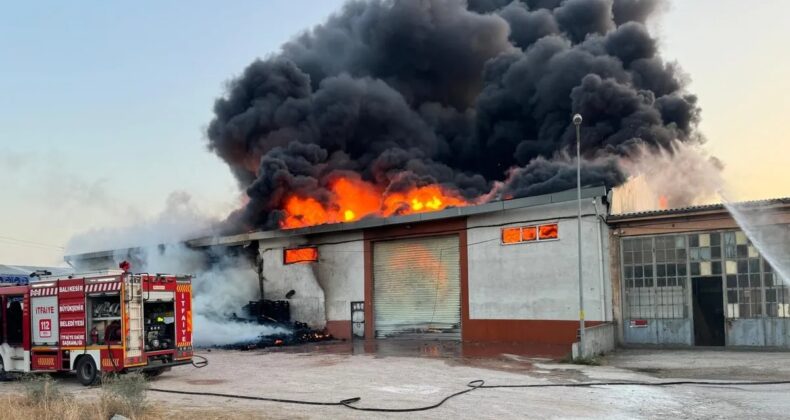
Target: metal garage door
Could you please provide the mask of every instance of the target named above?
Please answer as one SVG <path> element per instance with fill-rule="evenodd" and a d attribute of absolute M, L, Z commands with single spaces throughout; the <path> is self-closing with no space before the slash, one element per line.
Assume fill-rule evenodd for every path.
<path fill-rule="evenodd" d="M 460 273 L 459 240 L 457 235 L 409 239 L 379 242 L 373 244 L 373 272 L 375 333 L 376 337 L 419 337 L 428 334 L 433 338 L 460 339 Z"/>

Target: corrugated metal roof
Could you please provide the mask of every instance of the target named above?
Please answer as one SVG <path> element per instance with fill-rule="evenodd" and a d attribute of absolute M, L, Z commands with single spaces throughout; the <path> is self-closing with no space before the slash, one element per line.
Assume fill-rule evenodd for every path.
<path fill-rule="evenodd" d="M 576 200 L 576 188 L 570 190 L 503 201 L 497 201 L 473 206 L 449 208 L 440 211 L 382 218 L 371 217 L 354 222 L 327 224 L 295 229 L 282 230 L 256 231 L 234 235 L 200 238 L 184 241 L 188 245 L 194 247 L 204 247 L 216 245 L 232 245 L 254 240 L 278 238 L 335 232 L 347 232 L 370 228 L 397 225 L 481 214 L 571 201 Z M 116 251 L 108 250 L 79 254 L 67 255 L 63 258 L 67 261 L 75 261 L 111 257 Z M 607 195 L 607 189 L 603 186 L 588 186 L 581 189 L 582 198 L 602 197 Z"/>
<path fill-rule="evenodd" d="M 347 232 L 377 227 L 389 226 L 420 222 L 491 213 L 513 209 L 538 206 L 571 201 L 575 201 L 577 197 L 576 189 L 572 189 L 554 193 L 502 201 L 497 201 L 471 206 L 449 208 L 439 211 L 381 218 L 377 217 L 372 217 L 353 222 L 326 224 L 295 229 L 262 231 L 257 231 L 236 235 L 229 235 L 222 237 L 210 237 L 186 241 L 188 245 L 200 247 L 241 243 L 248 241 L 335 232 Z M 583 187 L 581 191 L 582 198 L 587 199 L 606 196 L 607 190 L 603 185 L 594 187 Z"/>
<path fill-rule="evenodd" d="M 610 215 L 607 219 L 609 221 L 617 221 L 627 219 L 647 217 L 660 216 L 691 213 L 708 211 L 725 210 L 724 203 L 691 206 L 677 208 L 645 211 L 624 213 Z M 769 206 L 790 204 L 790 197 L 784 197 L 769 199 L 735 202 L 731 204 L 740 208 L 756 208 Z"/>

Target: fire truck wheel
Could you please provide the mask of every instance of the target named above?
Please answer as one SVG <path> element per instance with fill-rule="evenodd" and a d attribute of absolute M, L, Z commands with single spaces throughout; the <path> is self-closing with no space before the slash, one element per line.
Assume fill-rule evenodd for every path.
<path fill-rule="evenodd" d="M 77 377 L 80 383 L 85 386 L 89 386 L 95 384 L 99 377 L 97 367 L 91 356 L 82 356 L 77 362 L 75 369 L 77 373 Z"/>
<path fill-rule="evenodd" d="M 4 368 L 2 357 L 0 357 L 0 381 L 5 381 L 7 378 L 7 374 Z"/>

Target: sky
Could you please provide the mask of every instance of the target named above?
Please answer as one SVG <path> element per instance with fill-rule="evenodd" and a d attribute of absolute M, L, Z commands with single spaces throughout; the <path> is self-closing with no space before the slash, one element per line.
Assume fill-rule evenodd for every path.
<path fill-rule="evenodd" d="M 289 0 L 237 1 L 227 2 L 86 2 L 3 2 L 0 11 L 0 263 L 20 265 L 61 265 L 65 245 L 76 233 L 144 223 L 161 214 L 173 197 L 190 199 L 188 206 L 202 217 L 222 217 L 244 200 L 226 165 L 207 150 L 204 131 L 212 116 L 213 99 L 223 94 L 225 83 L 253 60 L 275 52 L 283 42 L 323 20 L 342 5 L 342 0 Z M 662 54 L 668 61 L 677 61 L 689 79 L 689 91 L 698 94 L 703 117 L 700 129 L 707 139 L 706 149 L 724 163 L 724 176 L 734 200 L 790 196 L 790 133 L 783 125 L 785 112 L 790 113 L 790 58 L 784 52 L 790 39 L 790 1 L 768 0 L 747 3 L 733 0 L 674 0 L 650 21 L 651 31 L 659 36 Z"/>

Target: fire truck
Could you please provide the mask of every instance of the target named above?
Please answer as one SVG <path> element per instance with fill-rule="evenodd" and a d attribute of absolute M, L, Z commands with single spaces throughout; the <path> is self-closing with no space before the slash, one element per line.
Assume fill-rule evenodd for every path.
<path fill-rule="evenodd" d="M 85 386 L 95 384 L 102 373 L 121 373 L 136 370 L 155 376 L 177 365 L 191 364 L 193 355 L 192 339 L 191 278 L 187 276 L 156 274 L 133 274 L 128 271 L 128 263 L 121 263 L 122 270 L 111 270 L 66 276 L 39 277 L 25 285 L 11 285 L 0 288 L 0 377 L 10 372 L 75 372 L 80 382 Z"/>

